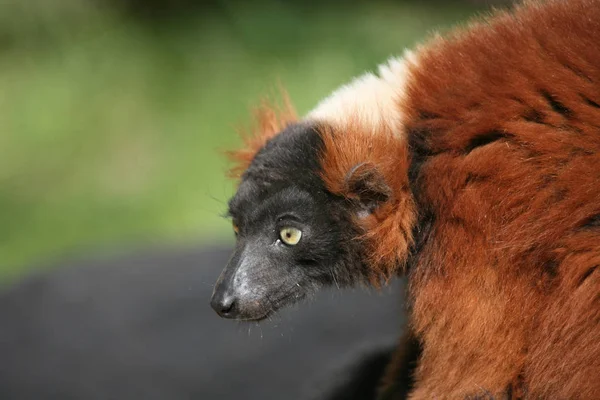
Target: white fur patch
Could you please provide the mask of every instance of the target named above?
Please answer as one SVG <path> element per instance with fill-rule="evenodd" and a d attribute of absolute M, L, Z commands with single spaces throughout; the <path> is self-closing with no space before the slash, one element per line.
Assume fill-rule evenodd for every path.
<path fill-rule="evenodd" d="M 328 97 L 322 101 L 307 115 L 306 119 L 320 122 L 324 122 L 343 129 L 344 125 L 349 121 L 358 122 L 364 129 L 364 133 L 371 133 L 378 132 L 382 126 L 388 125 L 397 136 L 403 136 L 402 124 L 403 120 L 399 105 L 403 98 L 407 76 L 409 63 L 415 64 L 415 54 L 406 50 L 403 57 L 392 58 L 378 67 L 378 74 L 368 73 L 356 78 L 348 84 L 337 89 Z"/>

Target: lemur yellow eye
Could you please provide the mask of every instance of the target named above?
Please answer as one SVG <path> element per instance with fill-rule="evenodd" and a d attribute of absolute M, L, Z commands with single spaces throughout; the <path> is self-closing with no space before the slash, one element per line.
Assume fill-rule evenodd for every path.
<path fill-rule="evenodd" d="M 302 236 L 302 232 L 298 229 L 291 227 L 286 227 L 280 230 L 280 238 L 282 242 L 288 245 L 293 245 L 291 246 L 298 244 Z"/>
<path fill-rule="evenodd" d="M 237 235 L 239 232 L 239 228 L 234 222 L 232 225 L 234 233 Z"/>

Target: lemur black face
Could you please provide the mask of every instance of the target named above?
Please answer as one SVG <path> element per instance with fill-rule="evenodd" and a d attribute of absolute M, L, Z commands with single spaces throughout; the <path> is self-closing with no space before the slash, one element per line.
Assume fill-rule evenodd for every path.
<path fill-rule="evenodd" d="M 285 305 L 292 304 L 317 290 L 321 286 L 334 284 L 343 285 L 352 284 L 358 274 L 354 271 L 361 266 L 357 243 L 349 237 L 354 229 L 350 221 L 349 205 L 342 199 L 327 192 L 319 175 L 319 153 L 322 147 L 320 136 L 311 126 L 298 124 L 289 127 L 270 141 L 257 155 L 243 177 L 237 192 L 229 204 L 229 213 L 232 218 L 237 237 L 236 248 L 228 264 L 216 284 L 211 303 L 212 307 L 223 317 L 245 320 L 260 320 Z"/>

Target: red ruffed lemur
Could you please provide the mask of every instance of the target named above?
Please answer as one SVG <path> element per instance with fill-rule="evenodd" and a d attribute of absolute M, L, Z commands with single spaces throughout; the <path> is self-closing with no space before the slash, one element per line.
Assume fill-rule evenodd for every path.
<path fill-rule="evenodd" d="M 407 275 L 411 338 L 419 347 L 409 399 L 600 399 L 600 0 L 528 2 L 432 40 L 379 67 L 378 74 L 367 74 L 334 92 L 305 117 L 297 120 L 290 110 L 263 109 L 259 114 L 259 129 L 234 156 L 241 182 L 228 207 L 237 237 L 235 252 L 217 283 L 211 304 L 222 317 L 257 321 L 327 285 L 351 285 L 363 282 L 379 285 L 398 273 Z M 386 388 L 393 387 L 408 349 L 400 347 L 384 380 L 384 397 L 395 398 Z"/>

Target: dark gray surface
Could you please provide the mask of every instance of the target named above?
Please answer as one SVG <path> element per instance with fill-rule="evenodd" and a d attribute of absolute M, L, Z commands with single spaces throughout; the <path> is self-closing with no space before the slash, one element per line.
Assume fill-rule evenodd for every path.
<path fill-rule="evenodd" d="M 358 349 L 393 341 L 404 322 L 399 283 L 378 293 L 361 289 L 332 290 L 260 324 L 221 320 L 208 305 L 213 284 L 229 255 L 229 249 L 197 250 L 150 251 L 104 259 L 90 259 L 69 263 L 46 274 L 39 274 L 0 294 L 0 399 L 300 399 L 312 390 L 312 382 L 319 381 L 321 387 L 326 386 L 328 372 Z"/>

